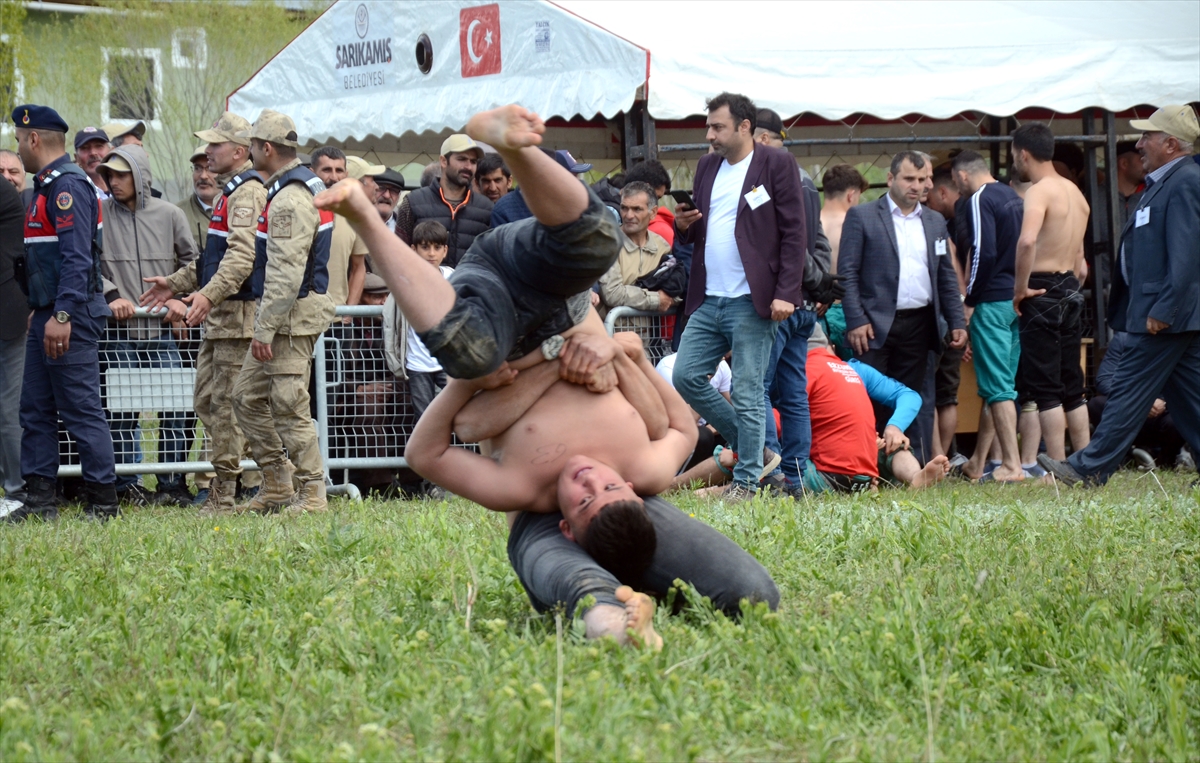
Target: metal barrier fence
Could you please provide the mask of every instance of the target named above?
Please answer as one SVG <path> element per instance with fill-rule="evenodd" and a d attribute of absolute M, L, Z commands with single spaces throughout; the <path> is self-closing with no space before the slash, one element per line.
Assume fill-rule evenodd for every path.
<path fill-rule="evenodd" d="M 110 423 L 117 459 L 117 475 L 181 474 L 212 471 L 205 449 L 203 426 L 194 414 L 193 402 L 196 360 L 204 330 L 163 325 L 162 314 L 139 309 L 131 320 L 110 325 L 100 346 L 100 394 Z M 349 483 L 350 469 L 403 469 L 408 465 L 402 454 L 416 421 L 407 383 L 390 370 L 384 350 L 382 306 L 338 307 L 336 320 L 315 344 L 312 390 L 315 423 L 327 474 L 341 473 L 342 491 L 356 498 L 358 491 Z M 607 314 L 607 331 L 635 331 L 642 336 L 650 359 L 655 363 L 670 352 L 672 317 L 619 307 Z M 81 477 L 77 445 L 60 423 L 60 477 Z M 244 470 L 257 470 L 254 460 L 243 460 Z"/>
<path fill-rule="evenodd" d="M 660 360 L 673 352 L 672 343 L 676 331 L 681 330 L 681 323 L 675 313 L 648 312 L 622 306 L 613 308 L 605 317 L 605 328 L 610 336 L 619 331 L 625 332 L 632 331 L 640 335 L 647 355 L 652 364 L 657 365 Z"/>

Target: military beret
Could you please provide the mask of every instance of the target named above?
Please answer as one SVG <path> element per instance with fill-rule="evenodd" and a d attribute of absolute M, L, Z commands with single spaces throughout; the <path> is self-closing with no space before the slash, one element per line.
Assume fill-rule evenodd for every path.
<path fill-rule="evenodd" d="M 12 113 L 12 121 L 18 127 L 67 133 L 69 129 L 68 125 L 55 110 L 49 107 L 32 104 L 26 104 L 15 108 Z"/>

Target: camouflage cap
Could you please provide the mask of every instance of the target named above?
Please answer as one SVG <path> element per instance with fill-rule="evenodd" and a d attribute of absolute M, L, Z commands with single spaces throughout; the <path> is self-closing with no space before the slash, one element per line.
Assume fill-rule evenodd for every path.
<path fill-rule="evenodd" d="M 250 130 L 250 123 L 244 118 L 231 112 L 225 111 L 218 120 L 214 122 L 211 129 L 194 132 L 194 136 L 208 143 L 215 143 L 232 142 L 247 146 L 250 142 L 248 137 L 239 137 L 239 133 Z"/>
<path fill-rule="evenodd" d="M 237 136 L 249 139 L 257 139 L 275 144 L 296 148 L 300 146 L 294 121 L 288 116 L 269 109 L 264 109 L 249 130 L 239 132 Z"/>
<path fill-rule="evenodd" d="M 207 161 L 206 149 L 208 144 L 206 143 L 197 147 L 193 152 L 189 158 L 189 162 L 194 163 L 201 159 L 205 159 Z"/>

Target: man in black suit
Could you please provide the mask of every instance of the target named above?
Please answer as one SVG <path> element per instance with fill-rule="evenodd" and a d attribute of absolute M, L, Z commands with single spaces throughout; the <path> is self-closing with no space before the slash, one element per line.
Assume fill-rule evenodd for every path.
<path fill-rule="evenodd" d="M 763 384 L 779 323 L 789 318 L 802 302 L 802 287 L 808 242 L 801 179 L 795 159 L 784 149 L 754 143 L 758 108 L 744 95 L 723 93 L 708 101 L 707 138 L 714 151 L 700 160 L 695 174 L 693 198 L 698 208 L 676 208 L 677 241 L 695 244 L 685 310 L 690 318 L 684 331 L 673 375 L 674 384 L 686 401 L 718 430 L 735 449 L 739 459 L 725 500 L 740 501 L 754 496 L 763 473 L 765 426 Z M 707 381 L 723 355 L 733 349 L 732 406 Z"/>
<path fill-rule="evenodd" d="M 14 260 L 24 256 L 24 210 L 19 193 L 11 182 L 0 181 L 0 478 L 7 499 L 18 499 L 24 488 L 20 459 L 22 430 L 19 419 L 21 390 L 25 359 L 25 339 L 29 317 L 28 301 L 17 283 L 14 272 Z"/>
<path fill-rule="evenodd" d="M 849 209 L 843 227 L 837 267 L 845 292 L 842 302 L 847 326 L 847 340 L 863 362 L 923 395 L 921 413 L 906 432 L 922 464 L 931 456 L 933 425 L 933 374 L 935 358 L 947 333 L 951 334 L 950 347 L 964 347 L 967 337 L 960 293 L 950 257 L 949 237 L 944 217 L 918 202 L 933 169 L 917 152 L 904 151 L 893 157 L 888 178 L 888 194 L 873 202 Z M 878 428 L 881 433 L 891 412 L 876 408 Z"/>
<path fill-rule="evenodd" d="M 1040 454 L 1038 463 L 1066 483 L 1103 484 L 1122 463 L 1157 397 L 1165 400 L 1177 428 L 1194 452 L 1200 452 L 1200 325 L 1200 166 L 1191 160 L 1195 142 L 1200 138 L 1200 123 L 1189 105 L 1163 106 L 1147 120 L 1131 120 L 1131 127 L 1144 132 L 1137 144 L 1146 172 L 1146 190 L 1124 224 L 1114 275 L 1108 323 L 1116 331 L 1129 331 L 1131 341 L 1114 372 L 1105 413 L 1088 446 L 1061 462 Z"/>

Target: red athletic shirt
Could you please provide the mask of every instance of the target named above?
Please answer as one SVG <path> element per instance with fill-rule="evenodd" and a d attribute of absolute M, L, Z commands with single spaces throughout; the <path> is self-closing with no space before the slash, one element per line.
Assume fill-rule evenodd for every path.
<path fill-rule="evenodd" d="M 808 353 L 806 366 L 812 435 L 810 458 L 820 471 L 837 474 L 878 476 L 878 452 L 874 410 L 863 381 L 850 365 L 825 348 L 815 348 Z"/>

